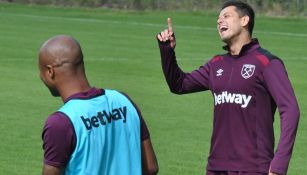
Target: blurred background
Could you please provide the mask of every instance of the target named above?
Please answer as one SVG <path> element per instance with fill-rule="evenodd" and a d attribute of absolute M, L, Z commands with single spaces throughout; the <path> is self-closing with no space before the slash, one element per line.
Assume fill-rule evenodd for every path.
<path fill-rule="evenodd" d="M 222 46 L 216 27 L 217 16 L 221 5 L 224 1 L 220 0 L 0 0 L 0 175 L 26 175 L 41 174 L 43 155 L 41 134 L 46 118 L 63 104 L 61 98 L 53 98 L 48 90 L 40 80 L 37 65 L 37 59 L 38 51 L 42 43 L 54 35 L 65 34 L 75 37 L 80 43 L 84 53 L 87 76 L 92 85 L 101 88 L 115 89 L 127 93 L 140 108 L 149 128 L 153 145 L 159 161 L 160 175 L 195 175 L 204 174 L 210 146 L 213 118 L 212 119 L 214 100 L 210 92 L 194 93 L 181 96 L 175 95 L 170 92 L 161 69 L 160 54 L 155 36 L 159 32 L 167 27 L 166 18 L 172 17 L 177 38 L 176 55 L 181 68 L 187 72 L 194 70 L 218 53 L 224 53 Z M 301 117 L 293 153 L 288 172 L 289 175 L 307 175 L 306 159 L 307 155 L 307 101 L 306 84 L 307 50 L 307 21 L 306 0 L 246 0 L 252 5 L 256 12 L 256 21 L 253 37 L 258 38 L 262 46 L 283 60 L 297 97 L 301 111 Z M 277 145 L 280 131 L 279 112 L 276 111 L 274 126 Z"/>
<path fill-rule="evenodd" d="M 217 9 L 226 0 L 0 0 L 0 2 L 22 3 L 41 4 L 57 5 L 64 6 L 78 6 L 99 7 L 112 8 L 125 9 L 148 10 L 175 10 L 202 11 L 206 10 Z M 305 16 L 307 15 L 306 4 L 307 6 L 307 0 L 242 0 L 252 5 L 255 10 L 259 13 L 266 14 L 264 15 L 283 16 L 296 15 Z"/>

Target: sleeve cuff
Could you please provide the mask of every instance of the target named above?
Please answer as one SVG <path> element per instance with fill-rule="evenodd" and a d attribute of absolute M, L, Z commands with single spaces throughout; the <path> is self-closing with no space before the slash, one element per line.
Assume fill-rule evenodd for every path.
<path fill-rule="evenodd" d="M 63 163 L 56 162 L 50 161 L 45 159 L 44 162 L 44 164 L 52 166 L 59 168 L 67 166 Z"/>
<path fill-rule="evenodd" d="M 282 175 L 283 175 L 287 174 L 288 166 L 289 162 L 285 160 L 279 160 L 273 159 L 271 163 L 270 173 L 271 172 L 276 173 Z"/>

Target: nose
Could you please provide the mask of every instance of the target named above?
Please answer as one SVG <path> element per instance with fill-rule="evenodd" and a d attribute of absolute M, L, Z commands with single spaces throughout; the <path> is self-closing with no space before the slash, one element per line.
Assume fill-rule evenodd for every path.
<path fill-rule="evenodd" d="M 221 24 L 222 22 L 222 18 L 220 16 L 217 20 L 217 24 Z"/>

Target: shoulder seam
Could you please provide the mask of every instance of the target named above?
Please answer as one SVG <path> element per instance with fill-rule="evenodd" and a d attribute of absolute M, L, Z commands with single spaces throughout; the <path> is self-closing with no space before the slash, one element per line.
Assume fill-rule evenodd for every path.
<path fill-rule="evenodd" d="M 261 54 L 257 55 L 256 56 L 256 57 L 265 67 L 268 66 L 271 61 L 276 59 L 279 60 L 281 60 L 278 57 L 272 54 L 268 51 L 260 47 L 256 50 Z"/>
<path fill-rule="evenodd" d="M 128 100 L 133 106 L 137 112 L 137 113 L 139 117 L 140 120 L 142 117 L 141 111 L 140 110 L 137 106 L 127 94 L 123 92 L 117 91 L 119 93 L 124 96 L 124 97 L 128 99 Z"/>
<path fill-rule="evenodd" d="M 212 58 L 208 61 L 212 63 L 222 60 L 226 54 L 222 54 L 220 55 L 216 55 L 212 57 Z"/>

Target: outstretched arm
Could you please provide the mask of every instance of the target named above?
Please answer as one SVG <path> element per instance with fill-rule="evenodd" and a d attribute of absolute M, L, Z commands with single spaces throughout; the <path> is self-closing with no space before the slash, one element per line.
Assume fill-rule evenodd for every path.
<path fill-rule="evenodd" d="M 193 71 L 190 73 L 186 73 L 181 70 L 177 63 L 174 48 L 175 50 L 176 42 L 175 36 L 173 31 L 172 20 L 168 17 L 168 29 L 166 29 L 157 35 L 160 50 L 162 67 L 165 78 L 172 93 L 181 94 L 202 91 L 209 89 L 209 64 L 202 66 L 198 69 Z"/>

